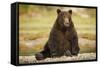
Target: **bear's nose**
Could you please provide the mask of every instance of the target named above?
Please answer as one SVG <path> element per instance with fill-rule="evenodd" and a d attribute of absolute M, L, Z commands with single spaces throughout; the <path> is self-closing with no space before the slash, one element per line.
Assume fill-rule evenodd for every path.
<path fill-rule="evenodd" d="M 69 22 L 65 22 L 66 25 L 70 23 Z"/>
<path fill-rule="evenodd" d="M 69 19 L 67 18 L 65 18 L 65 23 L 69 24 L 67 23 L 69 23 Z"/>
<path fill-rule="evenodd" d="M 69 26 L 69 23 L 65 23 L 65 26 Z"/>

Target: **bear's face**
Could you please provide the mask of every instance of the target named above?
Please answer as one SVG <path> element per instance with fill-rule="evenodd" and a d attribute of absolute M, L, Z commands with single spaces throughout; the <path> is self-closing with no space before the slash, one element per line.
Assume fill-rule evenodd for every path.
<path fill-rule="evenodd" d="M 63 27 L 70 27 L 72 23 L 71 20 L 72 10 L 66 11 L 62 11 L 59 9 L 57 9 L 58 18 L 59 24 Z"/>

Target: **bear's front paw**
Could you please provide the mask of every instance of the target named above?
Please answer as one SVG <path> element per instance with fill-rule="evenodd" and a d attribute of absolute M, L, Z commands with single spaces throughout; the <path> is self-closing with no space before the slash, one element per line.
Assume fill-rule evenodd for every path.
<path fill-rule="evenodd" d="M 56 53 L 52 53 L 51 56 L 53 58 L 57 56 L 57 54 Z"/>
<path fill-rule="evenodd" d="M 72 54 L 73 56 L 77 56 L 79 54 L 74 52 Z"/>
<path fill-rule="evenodd" d="M 72 57 L 72 55 L 70 51 L 68 50 L 66 50 L 65 55 L 65 56 L 69 56 Z"/>

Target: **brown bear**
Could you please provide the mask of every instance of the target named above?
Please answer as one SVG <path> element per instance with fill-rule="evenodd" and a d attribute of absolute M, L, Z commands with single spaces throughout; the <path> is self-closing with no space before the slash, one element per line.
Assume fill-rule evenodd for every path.
<path fill-rule="evenodd" d="M 44 45 L 44 50 L 39 53 L 35 54 L 36 59 L 39 60 L 46 59 L 44 58 L 51 57 L 59 57 L 64 55 L 69 56 L 78 55 L 80 49 L 78 43 L 78 38 L 77 33 L 74 26 L 72 19 L 71 15 L 72 17 L 72 10 L 64 11 L 59 10 L 61 9 L 57 9 L 57 18 L 50 33 L 49 39 L 48 40 L 45 46 Z"/>

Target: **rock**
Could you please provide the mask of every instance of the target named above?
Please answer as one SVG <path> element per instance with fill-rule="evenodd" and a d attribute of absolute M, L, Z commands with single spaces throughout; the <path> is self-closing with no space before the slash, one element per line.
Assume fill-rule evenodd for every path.
<path fill-rule="evenodd" d="M 66 57 L 68 56 L 64 56 L 57 58 L 47 58 L 43 60 L 36 60 L 35 56 L 19 56 L 19 63 L 22 64 L 35 63 L 39 63 L 52 62 L 56 62 L 63 61 L 61 62 L 66 61 L 73 61 L 86 60 L 91 60 L 96 59 L 96 53 L 84 53 L 82 54 L 78 54 L 78 56 L 74 56 L 70 57 L 71 56 Z"/>

